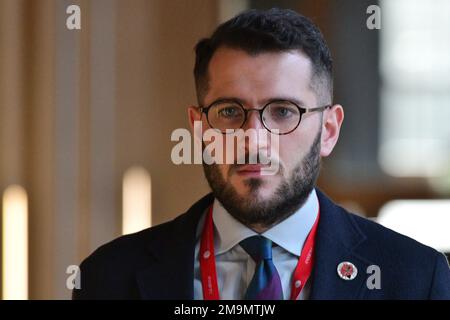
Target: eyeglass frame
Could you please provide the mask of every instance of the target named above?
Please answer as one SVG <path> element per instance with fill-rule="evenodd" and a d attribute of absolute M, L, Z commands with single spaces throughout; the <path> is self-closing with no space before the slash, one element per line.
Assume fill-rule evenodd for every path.
<path fill-rule="evenodd" d="M 301 122 L 303 115 L 309 113 L 327 110 L 325 109 L 333 107 L 331 104 L 319 107 L 309 108 L 301 107 L 296 103 L 292 101 L 284 99 L 280 99 L 272 100 L 268 102 L 260 109 L 254 108 L 250 108 L 246 109 L 240 101 L 236 99 L 221 99 L 211 103 L 207 107 L 199 106 L 198 109 L 201 113 L 206 115 L 206 118 L 209 126 L 214 129 L 219 130 L 223 135 L 228 133 L 221 130 L 212 126 L 209 120 L 208 113 L 211 107 L 219 103 L 227 102 L 231 102 L 235 103 L 241 107 L 244 112 L 244 120 L 242 124 L 239 128 L 231 130 L 237 130 L 243 128 L 248 118 L 248 113 L 251 111 L 257 111 L 259 114 L 261 122 L 266 130 L 273 134 L 282 135 L 286 135 L 291 133 L 297 129 Z M 291 130 L 285 133 L 276 133 L 271 131 L 266 125 L 263 119 L 263 113 L 266 108 L 271 104 L 275 103 L 277 102 L 286 102 L 290 103 L 295 106 L 298 110 L 300 115 L 299 120 L 296 126 Z"/>

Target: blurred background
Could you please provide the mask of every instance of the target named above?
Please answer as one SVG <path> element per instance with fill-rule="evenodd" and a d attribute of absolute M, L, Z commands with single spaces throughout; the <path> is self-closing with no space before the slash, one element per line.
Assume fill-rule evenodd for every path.
<path fill-rule="evenodd" d="M 386 0 L 382 1 L 350 0 L 172 0 L 0 0 L 0 188 L 2 213 L 1 226 L 1 294 L 4 299 L 67 299 L 72 294 L 67 285 L 73 265 L 77 265 L 99 246 L 119 236 L 170 220 L 186 210 L 209 190 L 200 165 L 173 165 L 170 156 L 174 143 L 170 138 L 174 129 L 188 127 L 186 106 L 196 104 L 193 78 L 194 46 L 200 38 L 208 36 L 218 24 L 246 9 L 278 7 L 291 8 L 311 18 L 322 30 L 333 54 L 335 71 L 335 102 L 343 105 L 346 113 L 340 140 L 332 156 L 324 160 L 319 187 L 345 208 L 374 220 L 444 252 L 450 252 L 450 60 L 450 1 Z M 81 17 L 81 29 L 69 30 L 65 24 L 72 13 L 65 12 L 70 5 L 79 5 Z M 379 7 L 380 28 L 369 29 L 367 20 L 375 13 L 367 9 L 373 4 Z"/>

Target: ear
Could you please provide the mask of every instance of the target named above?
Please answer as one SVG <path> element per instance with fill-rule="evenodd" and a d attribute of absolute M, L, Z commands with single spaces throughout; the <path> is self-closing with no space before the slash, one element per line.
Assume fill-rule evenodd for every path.
<path fill-rule="evenodd" d="M 202 119 L 202 114 L 197 107 L 193 106 L 189 106 L 187 110 L 188 114 L 188 118 L 190 127 L 192 132 L 194 132 L 194 122 L 197 121 L 201 121 Z"/>
<path fill-rule="evenodd" d="M 321 140 L 321 149 L 320 154 L 322 157 L 326 157 L 331 154 L 332 151 L 338 140 L 341 126 L 344 119 L 344 111 L 342 105 L 336 104 L 329 109 L 325 110 L 323 117 L 322 131 Z"/>

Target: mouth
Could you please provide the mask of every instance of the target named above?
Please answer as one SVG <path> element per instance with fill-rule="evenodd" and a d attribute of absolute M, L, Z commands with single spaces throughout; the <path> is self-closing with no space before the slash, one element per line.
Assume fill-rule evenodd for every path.
<path fill-rule="evenodd" d="M 261 172 L 264 167 L 268 167 L 260 164 L 250 164 L 252 165 L 247 165 L 239 166 L 239 167 L 236 171 L 237 175 L 241 176 L 250 177 L 254 177 L 261 176 Z"/>

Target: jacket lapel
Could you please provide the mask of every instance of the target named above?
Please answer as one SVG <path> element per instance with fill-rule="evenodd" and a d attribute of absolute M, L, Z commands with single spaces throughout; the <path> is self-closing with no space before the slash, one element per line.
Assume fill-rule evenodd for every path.
<path fill-rule="evenodd" d="M 193 299 L 194 262 L 196 229 L 201 216 L 212 202 L 213 198 L 212 194 L 208 194 L 192 206 L 188 211 L 171 222 L 171 230 L 160 237 L 155 237 L 155 240 L 149 244 L 149 252 L 153 258 L 153 262 L 148 266 L 138 272 L 136 278 L 138 286 L 142 299 L 160 300 L 170 300 L 174 299 L 189 300 Z"/>
<path fill-rule="evenodd" d="M 360 230 L 349 214 L 329 200 L 324 194 L 317 190 L 320 206 L 320 219 L 317 234 L 315 256 L 315 265 L 311 280 L 312 280 L 312 288 L 310 298 L 314 300 L 333 299 L 362 299 L 366 291 L 367 267 L 372 263 L 357 253 L 357 250 L 360 244 L 365 241 L 366 237 Z M 357 276 L 352 280 L 344 280 L 338 274 L 337 268 L 339 264 L 339 263 L 346 261 L 353 263 L 357 269 Z"/>

